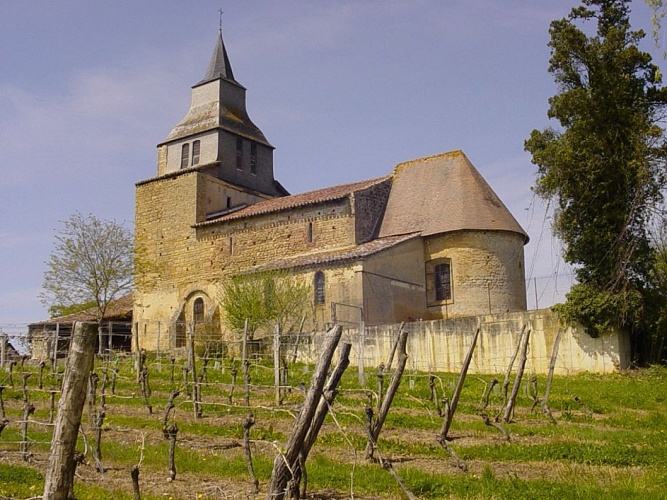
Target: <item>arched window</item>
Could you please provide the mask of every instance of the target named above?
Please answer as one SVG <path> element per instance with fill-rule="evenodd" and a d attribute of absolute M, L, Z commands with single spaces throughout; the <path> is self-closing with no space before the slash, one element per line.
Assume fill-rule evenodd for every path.
<path fill-rule="evenodd" d="M 187 168 L 189 165 L 189 145 L 190 144 L 186 143 L 182 145 L 181 156 L 181 168 Z"/>
<path fill-rule="evenodd" d="M 204 321 L 204 302 L 202 298 L 198 298 L 194 300 L 193 309 L 193 318 L 195 323 L 200 323 Z"/>
<path fill-rule="evenodd" d="M 200 154 L 200 140 L 195 140 L 192 145 L 192 161 L 191 163 L 193 166 L 199 164 Z"/>
<path fill-rule="evenodd" d="M 325 302 L 325 277 L 323 271 L 316 271 L 314 279 L 314 303 L 317 305 L 323 305 Z"/>

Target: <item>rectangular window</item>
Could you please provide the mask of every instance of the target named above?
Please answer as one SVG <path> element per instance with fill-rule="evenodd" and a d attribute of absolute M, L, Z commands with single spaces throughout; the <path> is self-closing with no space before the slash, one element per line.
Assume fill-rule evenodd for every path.
<path fill-rule="evenodd" d="M 439 301 L 447 300 L 451 300 L 452 295 L 451 292 L 451 284 L 450 263 L 443 263 L 435 266 L 434 269 L 435 293 L 435 299 Z"/>
<path fill-rule="evenodd" d="M 241 138 L 237 138 L 236 141 L 236 167 L 239 171 L 243 169 L 243 139 Z"/>
<path fill-rule="evenodd" d="M 201 141 L 197 140 L 193 142 L 192 147 L 192 164 L 193 166 L 199 164 L 200 154 L 200 142 Z"/>
<path fill-rule="evenodd" d="M 253 143 L 251 145 L 250 170 L 251 174 L 256 175 L 257 159 L 257 144 Z"/>
<path fill-rule="evenodd" d="M 446 303 L 453 303 L 453 296 L 454 294 L 452 278 L 452 263 L 450 258 L 439 258 L 425 262 L 426 293 L 427 303 L 427 307 L 439 307 Z"/>
<path fill-rule="evenodd" d="M 190 144 L 186 143 L 182 145 L 181 158 L 181 168 L 187 168 L 189 165 L 189 145 Z"/>

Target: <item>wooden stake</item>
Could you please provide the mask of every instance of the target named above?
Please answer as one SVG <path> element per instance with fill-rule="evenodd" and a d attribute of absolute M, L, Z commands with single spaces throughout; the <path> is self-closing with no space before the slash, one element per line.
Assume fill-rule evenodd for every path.
<path fill-rule="evenodd" d="M 508 423 L 511 421 L 516 399 L 527 359 L 527 352 L 531 330 L 527 328 L 521 346 L 521 356 L 513 387 L 503 415 L 503 422 Z"/>
<path fill-rule="evenodd" d="M 444 422 L 438 437 L 438 442 L 445 441 L 449 431 L 462 389 L 469 367 L 476 344 L 481 328 L 477 327 L 470 346 L 463 363 L 457 384 L 447 411 L 445 414 Z"/>
<path fill-rule="evenodd" d="M 408 357 L 406 352 L 407 336 L 407 331 L 402 331 L 399 338 L 398 347 L 399 354 L 396 371 L 394 372 L 386 393 L 379 408 L 377 417 L 370 430 L 370 438 L 366 447 L 366 456 L 367 460 L 374 460 L 374 449 L 395 394 L 398 388 Z"/>
<path fill-rule="evenodd" d="M 546 385 L 545 392 L 542 402 L 542 410 L 550 419 L 553 424 L 557 423 L 551 412 L 551 411 L 548 405 L 548 400 L 552 381 L 558 354 L 559 346 L 563 330 L 559 327 L 552 349 Z"/>
<path fill-rule="evenodd" d="M 74 459 L 77 437 L 86 396 L 86 384 L 93 367 L 95 338 L 95 325 L 90 323 L 82 323 L 76 322 L 72 335 L 61 396 L 59 402 L 52 441 L 48 467 L 46 472 L 43 496 L 44 500 L 66 500 L 74 481 L 75 463 Z"/>
<path fill-rule="evenodd" d="M 286 450 L 284 454 L 280 454 L 275 458 L 273 470 L 269 486 L 268 499 L 283 500 L 285 496 L 285 491 L 302 449 L 303 443 L 317 408 L 317 404 L 320 399 L 328 370 L 335 350 L 342 334 L 342 329 L 341 325 L 335 325 L 326 335 L 322 351 L 314 370 L 309 387 L 303 404 L 286 445 Z"/>

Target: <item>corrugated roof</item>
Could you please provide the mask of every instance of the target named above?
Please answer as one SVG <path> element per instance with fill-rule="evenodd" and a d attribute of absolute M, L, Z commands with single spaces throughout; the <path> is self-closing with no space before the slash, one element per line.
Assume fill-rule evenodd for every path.
<path fill-rule="evenodd" d="M 494 230 L 515 232 L 521 234 L 527 243 L 529 237 L 503 203 L 462 151 L 458 150 L 399 164 L 394 170 L 392 187 L 379 235 L 383 237 L 420 231 L 423 236 L 463 230 Z"/>
<path fill-rule="evenodd" d="M 334 186 L 322 189 L 289 196 L 275 198 L 253 204 L 245 208 L 219 218 L 197 224 L 196 227 L 201 227 L 218 223 L 257 215 L 270 213 L 303 206 L 334 200 L 346 197 L 355 192 L 363 190 L 382 182 L 388 180 L 391 176 L 386 176 L 378 178 L 372 179 L 346 184 Z"/>

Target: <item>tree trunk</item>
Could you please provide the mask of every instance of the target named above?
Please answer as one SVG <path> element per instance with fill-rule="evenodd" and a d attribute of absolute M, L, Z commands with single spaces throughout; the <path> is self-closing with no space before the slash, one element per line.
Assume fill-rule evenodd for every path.
<path fill-rule="evenodd" d="M 86 396 L 88 379 L 94 363 L 95 324 L 76 322 L 72 336 L 60 400 L 58 406 L 58 411 L 55 423 L 48 468 L 46 474 L 43 496 L 44 500 L 66 500 L 74 479 L 74 472 L 75 468 L 74 457 L 79 428 Z"/>

